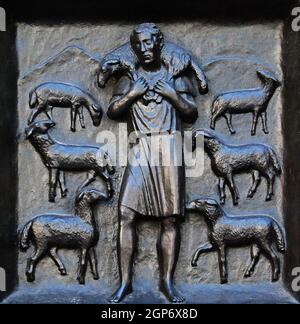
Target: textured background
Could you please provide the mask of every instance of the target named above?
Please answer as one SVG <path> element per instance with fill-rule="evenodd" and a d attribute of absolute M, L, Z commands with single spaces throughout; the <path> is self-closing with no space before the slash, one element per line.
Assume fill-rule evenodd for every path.
<path fill-rule="evenodd" d="M 55 56 L 67 46 L 72 45 L 80 46 L 97 57 L 101 57 L 114 48 L 128 41 L 133 24 L 107 24 L 89 25 L 38 26 L 25 24 L 18 24 L 17 43 L 20 76 L 18 85 L 19 137 L 19 183 L 18 212 L 20 225 L 37 214 L 56 211 L 72 213 L 73 208 L 74 192 L 86 175 L 80 174 L 67 174 L 67 183 L 70 191 L 67 199 L 61 199 L 58 194 L 57 204 L 49 204 L 48 199 L 48 174 L 38 155 L 24 138 L 24 130 L 29 112 L 28 103 L 28 94 L 31 88 L 45 81 L 62 81 L 76 84 L 92 93 L 106 110 L 112 89 L 113 82 L 104 91 L 97 88 L 95 82 L 97 63 L 92 57 L 76 49 L 71 49 L 58 56 Z M 222 91 L 261 86 L 255 72 L 258 68 L 265 67 L 275 72 L 281 79 L 281 48 L 282 26 L 280 22 L 257 24 L 212 24 L 208 21 L 195 22 L 167 23 L 159 25 L 167 38 L 191 51 L 203 66 L 209 82 L 210 90 L 209 95 L 198 97 L 199 119 L 194 127 L 209 128 L 210 108 L 214 95 Z M 203 221 L 195 215 L 187 215 L 186 221 L 182 226 L 182 246 L 176 274 L 177 283 L 219 283 L 217 254 L 212 254 L 201 257 L 197 270 L 190 267 L 190 257 L 197 245 L 206 241 L 206 227 Z M 253 142 L 272 144 L 282 162 L 281 112 L 282 114 L 281 93 L 278 89 L 268 107 L 270 135 L 264 135 L 259 124 L 256 138 L 251 138 L 250 134 L 252 115 L 234 116 L 232 121 L 238 133 L 231 137 L 224 120 L 220 120 L 217 125 L 217 133 L 225 140 L 232 143 L 246 143 Z M 117 206 L 118 194 L 111 202 L 97 208 L 97 218 L 100 230 L 100 239 L 97 249 L 99 257 L 99 266 L 101 282 L 110 287 L 117 286 L 118 275 L 116 249 L 117 233 Z M 265 203 L 266 185 L 264 179 L 254 199 L 248 201 L 246 197 L 251 181 L 251 174 L 236 177 L 241 196 L 240 207 L 233 207 L 229 192 L 227 201 L 226 210 L 233 214 L 267 213 L 282 221 L 282 186 L 284 175 L 276 181 L 274 201 Z M 148 281 L 149 287 L 156 284 L 159 275 L 156 252 L 156 240 L 158 233 L 158 223 L 142 223 L 139 227 L 139 246 L 135 269 L 135 282 Z M 76 283 L 77 253 L 72 251 L 59 251 L 70 275 L 62 278 L 50 259 L 44 259 L 37 268 L 36 282 L 32 284 L 26 283 L 24 272 L 28 254 L 19 253 L 19 279 L 24 287 L 42 287 L 46 282 L 54 285 Z M 104 116 L 102 123 L 98 129 L 92 126 L 89 116 L 86 116 L 87 130 L 81 130 L 79 123 L 75 135 L 69 131 L 70 122 L 69 111 L 57 110 L 53 113 L 58 126 L 52 133 L 55 138 L 68 143 L 95 143 L 97 133 L 101 130 L 118 130 L 118 124 Z M 270 267 L 268 262 L 262 258 L 252 279 L 243 280 L 243 273 L 249 258 L 249 248 L 229 249 L 228 260 L 230 282 L 260 282 L 270 280 Z M 206 157 L 204 174 L 200 179 L 187 179 L 187 200 L 203 196 L 218 198 L 217 189 L 217 180 L 210 168 L 209 161 Z M 115 186 L 119 187 L 122 176 L 121 168 L 115 178 Z M 86 282 L 92 281 L 89 271 Z M 49 57 L 54 57 L 45 64 Z"/>

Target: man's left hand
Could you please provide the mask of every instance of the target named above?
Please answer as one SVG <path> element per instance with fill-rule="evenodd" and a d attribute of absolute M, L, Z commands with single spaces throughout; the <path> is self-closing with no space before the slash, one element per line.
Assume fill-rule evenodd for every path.
<path fill-rule="evenodd" d="M 176 91 L 172 85 L 172 84 L 166 81 L 161 80 L 159 81 L 158 81 L 154 88 L 155 91 L 159 94 L 167 99 L 171 99 L 176 97 Z"/>

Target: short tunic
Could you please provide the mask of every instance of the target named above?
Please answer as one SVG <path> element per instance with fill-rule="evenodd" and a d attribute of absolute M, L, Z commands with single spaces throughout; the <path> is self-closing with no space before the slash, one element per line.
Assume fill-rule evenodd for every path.
<path fill-rule="evenodd" d="M 150 158 L 143 159 L 144 163 L 138 162 L 133 165 L 129 162 L 126 168 L 122 183 L 119 200 L 119 205 L 124 206 L 134 211 L 138 214 L 147 217 L 155 217 L 184 216 L 185 206 L 185 171 L 182 145 L 178 146 L 175 141 L 170 135 L 181 135 L 181 121 L 177 111 L 168 101 L 155 92 L 154 87 L 158 80 L 162 79 L 168 81 L 168 74 L 163 68 L 156 73 L 149 74 L 144 71 L 139 72 L 139 75 L 144 77 L 147 81 L 150 87 L 146 94 L 133 105 L 130 110 L 130 120 L 134 131 L 144 135 L 131 149 L 131 157 L 147 156 L 147 152 L 160 161 L 154 166 Z M 178 93 L 194 96 L 195 91 L 189 79 L 184 77 L 175 80 L 175 88 Z M 116 88 L 114 98 L 127 93 L 131 86 L 130 81 L 127 77 L 123 77 Z M 162 163 L 165 153 L 169 148 L 169 144 L 171 148 L 171 156 L 169 160 L 171 163 L 166 166 Z M 162 144 L 151 146 L 151 137 L 155 141 L 155 137 L 160 138 L 155 142 Z M 163 138 L 168 135 L 168 145 L 165 147 Z"/>

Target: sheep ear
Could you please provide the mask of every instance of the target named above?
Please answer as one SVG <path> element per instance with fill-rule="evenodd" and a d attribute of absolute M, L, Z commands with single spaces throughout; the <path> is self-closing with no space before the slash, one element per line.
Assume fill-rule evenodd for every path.
<path fill-rule="evenodd" d="M 34 127 L 32 126 L 30 126 L 26 128 L 25 131 L 25 138 L 28 139 L 32 134 L 34 130 Z"/>
<path fill-rule="evenodd" d="M 83 198 L 85 194 L 85 192 L 82 192 L 77 196 L 76 201 L 77 203 L 81 201 Z"/>
<path fill-rule="evenodd" d="M 119 64 L 119 60 L 117 59 L 112 59 L 110 60 L 109 60 L 105 63 L 109 65 L 114 65 Z"/>

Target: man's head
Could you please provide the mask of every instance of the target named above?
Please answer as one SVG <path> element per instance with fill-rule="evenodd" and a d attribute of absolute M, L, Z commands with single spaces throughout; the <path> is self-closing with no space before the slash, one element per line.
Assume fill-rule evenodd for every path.
<path fill-rule="evenodd" d="M 136 26 L 131 35 L 131 45 L 139 60 L 142 65 L 152 65 L 160 59 L 161 51 L 163 47 L 164 43 L 164 38 L 162 33 L 158 27 L 153 23 L 144 23 Z"/>

